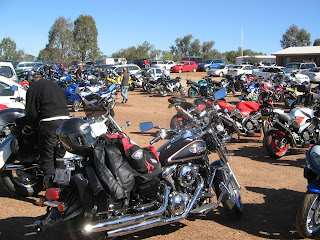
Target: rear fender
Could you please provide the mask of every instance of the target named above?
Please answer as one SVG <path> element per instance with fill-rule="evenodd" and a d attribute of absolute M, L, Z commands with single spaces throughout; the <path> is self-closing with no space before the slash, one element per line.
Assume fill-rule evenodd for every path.
<path fill-rule="evenodd" d="M 11 135 L 3 141 L 0 146 L 0 169 L 2 168 L 12 153 L 11 147 L 11 143 L 15 137 L 16 136 Z"/>

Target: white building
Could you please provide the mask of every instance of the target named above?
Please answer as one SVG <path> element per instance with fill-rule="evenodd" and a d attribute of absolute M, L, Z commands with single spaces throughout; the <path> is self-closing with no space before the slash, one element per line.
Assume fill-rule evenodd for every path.
<path fill-rule="evenodd" d="M 268 63 L 271 64 L 275 64 L 276 62 L 276 56 L 266 55 L 257 55 L 255 56 L 241 56 L 236 58 L 236 64 L 241 64 L 245 62 L 246 62 L 247 57 L 248 58 L 255 58 L 257 62 L 262 62 L 268 64 Z"/>

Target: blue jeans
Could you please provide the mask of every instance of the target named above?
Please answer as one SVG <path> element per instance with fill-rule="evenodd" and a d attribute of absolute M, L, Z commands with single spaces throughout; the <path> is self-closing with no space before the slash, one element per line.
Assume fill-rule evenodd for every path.
<path fill-rule="evenodd" d="M 123 98 L 123 102 L 126 102 L 128 98 L 127 99 L 127 94 L 129 87 L 130 86 L 122 86 L 121 89 L 121 94 Z"/>

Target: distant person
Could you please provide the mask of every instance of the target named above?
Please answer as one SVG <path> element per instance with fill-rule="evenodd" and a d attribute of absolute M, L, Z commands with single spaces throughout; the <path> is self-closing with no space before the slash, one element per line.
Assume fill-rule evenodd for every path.
<path fill-rule="evenodd" d="M 77 79 L 80 80 L 82 79 L 82 66 L 79 66 L 78 69 L 77 69 L 75 74 Z"/>
<path fill-rule="evenodd" d="M 55 65 L 56 64 L 52 63 L 49 68 L 49 78 L 52 79 L 55 72 L 56 72 Z"/>
<path fill-rule="evenodd" d="M 144 59 L 146 60 L 143 60 L 143 64 L 145 68 L 149 67 L 149 63 L 148 60 Z"/>
<path fill-rule="evenodd" d="M 121 81 L 121 94 L 123 98 L 122 103 L 126 103 L 128 100 L 127 94 L 129 87 L 129 76 L 128 72 L 126 68 L 123 68 L 123 72 L 122 70 L 120 81 Z"/>

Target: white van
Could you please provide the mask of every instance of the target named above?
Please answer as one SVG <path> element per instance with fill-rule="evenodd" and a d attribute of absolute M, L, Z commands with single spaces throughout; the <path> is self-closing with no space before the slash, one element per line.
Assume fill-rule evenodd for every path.
<path fill-rule="evenodd" d="M 11 62 L 9 61 L 0 61 L 0 76 L 2 76 L 9 79 L 14 81 L 18 83 L 19 83 L 19 80 L 14 68 Z"/>

